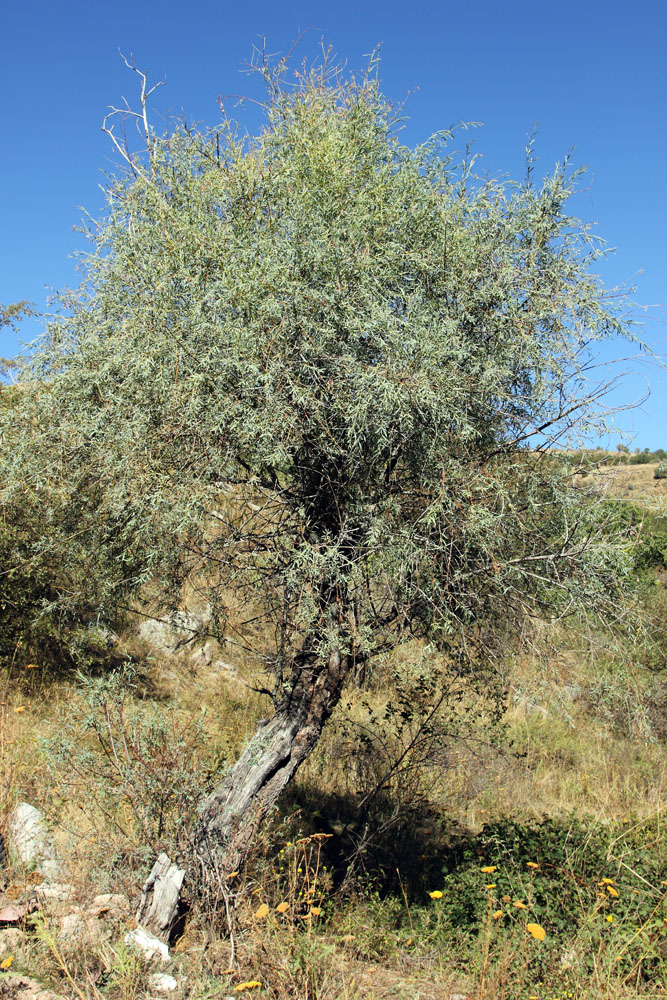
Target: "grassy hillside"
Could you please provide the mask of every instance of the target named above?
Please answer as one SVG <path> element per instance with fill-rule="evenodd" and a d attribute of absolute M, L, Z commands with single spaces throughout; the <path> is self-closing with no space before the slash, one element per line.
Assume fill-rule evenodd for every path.
<path fill-rule="evenodd" d="M 377 663 L 347 692 L 323 740 L 276 811 L 242 876 L 226 873 L 229 906 L 215 912 L 191 898 L 166 971 L 178 981 L 176 996 L 200 1000 L 240 995 L 307 1000 L 467 997 L 471 1000 L 664 997 L 667 986 L 667 843 L 663 831 L 667 780 L 667 682 L 663 628 L 667 606 L 662 514 L 667 480 L 653 480 L 654 464 L 603 467 L 595 476 L 606 495 L 637 500 L 646 519 L 635 562 L 640 595 L 636 630 L 620 634 L 589 631 L 585 622 L 537 623 L 507 654 L 501 668 L 499 700 L 484 701 L 439 661 L 440 681 L 450 686 L 444 703 L 419 666 L 424 651 L 416 647 Z M 61 996 L 115 1000 L 157 996 L 154 972 L 123 941 L 152 860 L 160 849 L 177 858 L 187 848 L 182 832 L 200 797 L 238 752 L 267 706 L 253 660 L 240 646 L 262 647 L 262 631 L 236 633 L 223 649 L 200 637 L 168 655 L 158 652 L 132 626 L 108 652 L 104 668 L 77 675 L 60 672 L 18 646 L 3 671 L 0 692 L 0 830 L 17 801 L 28 801 L 43 810 L 53 833 L 69 898 L 43 900 L 21 924 L 0 923 L 1 996 L 22 996 L 15 973 L 32 976 Z M 11 856 L 2 901 L 39 898 L 40 875 Z M 92 905 L 99 894 L 114 894 L 115 903 Z M 196 594 L 185 605 L 196 612 Z"/>

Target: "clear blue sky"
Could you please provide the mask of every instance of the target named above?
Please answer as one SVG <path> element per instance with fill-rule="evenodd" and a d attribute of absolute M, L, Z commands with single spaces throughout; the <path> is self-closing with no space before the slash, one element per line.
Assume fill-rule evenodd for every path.
<path fill-rule="evenodd" d="M 460 120 L 484 122 L 474 140 L 488 170 L 521 175 L 526 134 L 539 121 L 539 168 L 544 174 L 573 146 L 577 163 L 591 166 L 588 188 L 570 206 L 579 216 L 598 222 L 598 234 L 619 250 L 600 270 L 609 286 L 623 281 L 636 285 L 635 301 L 648 306 L 643 337 L 658 354 L 667 353 L 667 5 L 659 0 L 581 0 L 455 3 L 414 1 L 407 3 L 342 0 L 338 3 L 191 1 L 98 2 L 27 0 L 6 5 L 0 23 L 1 132 L 0 185 L 0 301 L 6 304 L 26 297 L 45 309 L 49 290 L 78 282 L 71 254 L 84 245 L 74 228 L 83 216 L 80 206 L 96 216 L 104 203 L 99 187 L 113 162 L 112 149 L 99 128 L 108 105 L 136 97 L 135 81 L 123 66 L 117 51 L 132 54 L 153 80 L 166 79 L 156 104 L 212 125 L 219 115 L 217 95 L 256 93 L 257 82 L 239 73 L 259 35 L 266 35 L 268 50 L 285 52 L 302 28 L 313 27 L 297 51 L 297 58 L 312 55 L 322 36 L 353 69 L 363 67 L 367 53 L 382 42 L 381 80 L 384 94 L 398 102 L 409 94 L 405 140 L 413 143 Z M 667 376 L 658 368 L 633 361 L 627 367 L 639 371 L 614 398 L 617 403 L 631 402 L 650 382 L 651 396 L 642 409 L 617 416 L 617 425 L 634 436 L 635 447 L 667 447 Z M 15 355 L 19 337 L 4 332 L 0 341 L 0 355 Z M 30 340 L 40 331 L 35 322 L 25 322 L 19 339 Z M 619 356 L 635 350 L 619 344 L 605 356 Z"/>

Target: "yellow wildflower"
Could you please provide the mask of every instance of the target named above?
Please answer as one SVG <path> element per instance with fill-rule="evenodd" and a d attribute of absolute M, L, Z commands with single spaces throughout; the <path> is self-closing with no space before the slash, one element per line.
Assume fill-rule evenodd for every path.
<path fill-rule="evenodd" d="M 618 891 L 611 885 L 607 884 L 606 888 L 607 888 L 608 893 L 614 897 L 618 897 L 619 895 Z"/>
<path fill-rule="evenodd" d="M 321 915 L 322 911 L 321 907 L 315 906 L 311 906 L 310 910 L 310 914 L 317 916 Z"/>
<path fill-rule="evenodd" d="M 520 900 L 518 900 L 513 903 L 514 907 L 521 909 L 527 909 L 527 905 Z"/>
<path fill-rule="evenodd" d="M 534 870 L 539 868 L 539 864 L 532 862 L 526 862 L 526 866 Z"/>
<path fill-rule="evenodd" d="M 443 894 L 441 890 L 436 890 L 429 892 L 429 894 L 430 898 L 434 899 L 438 899 L 442 898 Z"/>
<path fill-rule="evenodd" d="M 269 913 L 269 909 L 268 904 L 264 903 L 259 906 L 254 915 L 256 919 L 263 919 L 267 917 Z"/>
<path fill-rule="evenodd" d="M 237 993 L 243 991 L 261 986 L 261 981 L 249 981 L 238 984 L 234 989 Z"/>
<path fill-rule="evenodd" d="M 613 915 L 612 914 L 608 914 L 605 919 L 608 923 L 612 923 L 614 919 Z"/>
<path fill-rule="evenodd" d="M 281 913 L 281 914 L 286 912 L 289 908 L 289 904 L 286 902 L 280 902 L 276 907 L 277 912 Z"/>
<path fill-rule="evenodd" d="M 492 884 L 487 884 L 485 887 L 485 889 L 490 890 L 496 888 L 496 884 L 494 883 L 490 883 Z"/>
<path fill-rule="evenodd" d="M 485 874 L 490 874 L 496 871 L 497 870 L 497 866 L 484 866 L 481 868 L 481 872 Z"/>
<path fill-rule="evenodd" d="M 13 956 L 9 956 L 3 960 L 0 964 L 0 969 L 5 970 L 10 968 L 14 961 Z"/>
<path fill-rule="evenodd" d="M 526 924 L 526 928 L 531 935 L 537 939 L 541 941 L 545 939 L 546 933 L 544 929 L 538 924 L 532 923 Z"/>
<path fill-rule="evenodd" d="M 502 910 L 497 910 L 499 911 L 494 912 L 492 916 L 494 920 L 497 920 L 502 916 L 503 912 Z"/>

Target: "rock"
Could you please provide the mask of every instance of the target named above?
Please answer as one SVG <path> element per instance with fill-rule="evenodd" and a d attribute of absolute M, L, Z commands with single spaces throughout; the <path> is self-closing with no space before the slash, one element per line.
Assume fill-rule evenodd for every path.
<path fill-rule="evenodd" d="M 213 660 L 214 655 L 216 651 L 216 643 L 209 639 L 204 645 L 197 648 L 193 653 L 191 659 L 195 666 L 210 666 Z"/>
<path fill-rule="evenodd" d="M 16 902 L 10 902 L 6 905 L 0 906 L 0 924 L 15 924 L 20 922 L 25 915 L 27 909 L 25 904 Z"/>
<path fill-rule="evenodd" d="M 582 689 L 581 685 L 574 683 L 576 684 L 569 684 L 564 686 L 562 690 L 562 697 L 566 700 L 574 703 L 582 698 Z"/>
<path fill-rule="evenodd" d="M 166 963 L 170 961 L 169 949 L 164 943 L 140 927 L 136 928 L 126 933 L 124 939 L 125 943 L 139 949 L 148 961 L 159 959 Z"/>
<path fill-rule="evenodd" d="M 237 676 L 237 670 L 233 665 L 228 662 L 221 659 L 217 659 L 212 665 L 215 670 L 226 673 L 231 676 Z"/>
<path fill-rule="evenodd" d="M 23 932 L 17 928 L 11 928 L 0 930 L 0 959 L 4 958 L 16 951 L 21 945 L 23 941 Z"/>
<path fill-rule="evenodd" d="M 3 974 L 0 981 L 7 991 L 0 994 L 12 1000 L 66 1000 L 68 999 L 45 988 L 37 981 L 27 976 L 7 974 Z"/>
<path fill-rule="evenodd" d="M 23 864 L 30 867 L 34 866 L 49 882 L 57 881 L 59 868 L 54 845 L 44 823 L 43 814 L 32 805 L 24 802 L 18 804 L 10 815 L 7 824 L 7 830 L 9 845 L 16 853 Z"/>
<path fill-rule="evenodd" d="M 101 894 L 94 898 L 90 907 L 88 907 L 86 912 L 97 917 L 104 916 L 119 919 L 124 919 L 129 915 L 130 909 L 130 903 L 127 897 L 121 894 Z"/>
<path fill-rule="evenodd" d="M 80 907 L 74 907 L 66 913 L 60 918 L 59 925 L 58 937 L 62 939 L 68 939 L 83 936 L 85 929 L 85 919 L 82 911 Z"/>
<path fill-rule="evenodd" d="M 41 902 L 51 901 L 56 902 L 64 902 L 74 898 L 75 892 L 74 886 L 66 883 L 50 883 L 44 882 L 39 885 L 34 886 L 33 889 L 36 896 Z"/>
<path fill-rule="evenodd" d="M 142 622 L 138 629 L 139 636 L 158 652 L 170 656 L 176 654 L 185 646 L 197 638 L 203 627 L 203 621 L 201 616 L 181 611 L 173 611 L 162 619 L 148 619 Z"/>
<path fill-rule="evenodd" d="M 164 973 L 154 973 L 149 978 L 149 988 L 157 992 L 164 993 L 171 992 L 177 990 L 179 985 L 177 980 L 174 977 Z"/>

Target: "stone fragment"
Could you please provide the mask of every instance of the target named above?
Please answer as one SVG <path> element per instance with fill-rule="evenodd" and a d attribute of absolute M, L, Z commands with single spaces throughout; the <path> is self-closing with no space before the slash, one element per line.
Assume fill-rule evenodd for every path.
<path fill-rule="evenodd" d="M 12 1000 L 66 1000 L 68 999 L 47 989 L 37 981 L 27 976 L 5 973 L 1 980 L 3 991 L 0 995 Z"/>
<path fill-rule="evenodd" d="M 11 902 L 0 908 L 0 924 L 14 924 L 20 922 L 25 915 L 26 911 L 26 906 L 22 903 L 17 903 Z"/>
<path fill-rule="evenodd" d="M 191 659 L 195 666 L 211 666 L 218 645 L 213 640 L 209 640 L 199 647 L 193 652 Z"/>
<path fill-rule="evenodd" d="M 156 992 L 165 993 L 171 992 L 177 990 L 179 985 L 177 980 L 172 976 L 165 973 L 154 973 L 149 978 L 149 987 Z"/>
<path fill-rule="evenodd" d="M 159 959 L 165 963 L 170 961 L 169 949 L 164 943 L 140 927 L 137 927 L 125 934 L 124 940 L 126 944 L 138 948 L 142 953 L 147 961 Z"/>
<path fill-rule="evenodd" d="M 46 828 L 42 812 L 28 803 L 22 802 L 17 805 L 10 815 L 7 822 L 7 832 L 9 844 L 25 866 L 34 866 L 49 882 L 58 881 L 59 867 L 53 842 Z"/>
<path fill-rule="evenodd" d="M 0 930 L 0 959 L 3 959 L 9 955 L 13 954 L 21 945 L 23 941 L 23 933 L 19 928 L 10 927 Z"/>
<path fill-rule="evenodd" d="M 170 613 L 161 619 L 148 619 L 142 622 L 138 629 L 138 635 L 155 650 L 167 656 L 175 655 L 184 647 L 195 640 L 202 630 L 203 622 L 201 616 L 178 610 Z"/>
<path fill-rule="evenodd" d="M 217 659 L 212 665 L 214 669 L 227 674 L 230 676 L 237 676 L 237 671 L 235 667 L 228 662 L 221 659 Z"/>
<path fill-rule="evenodd" d="M 102 916 L 120 919 L 127 917 L 130 911 L 130 904 L 128 898 L 121 894 L 106 893 L 96 896 L 93 900 L 91 905 L 87 908 L 87 912 L 92 915 L 98 917 Z"/>
<path fill-rule="evenodd" d="M 37 898 L 42 902 L 50 901 L 59 902 L 64 902 L 74 898 L 75 892 L 74 886 L 66 883 L 52 883 L 44 882 L 34 887 L 34 892 Z"/>

